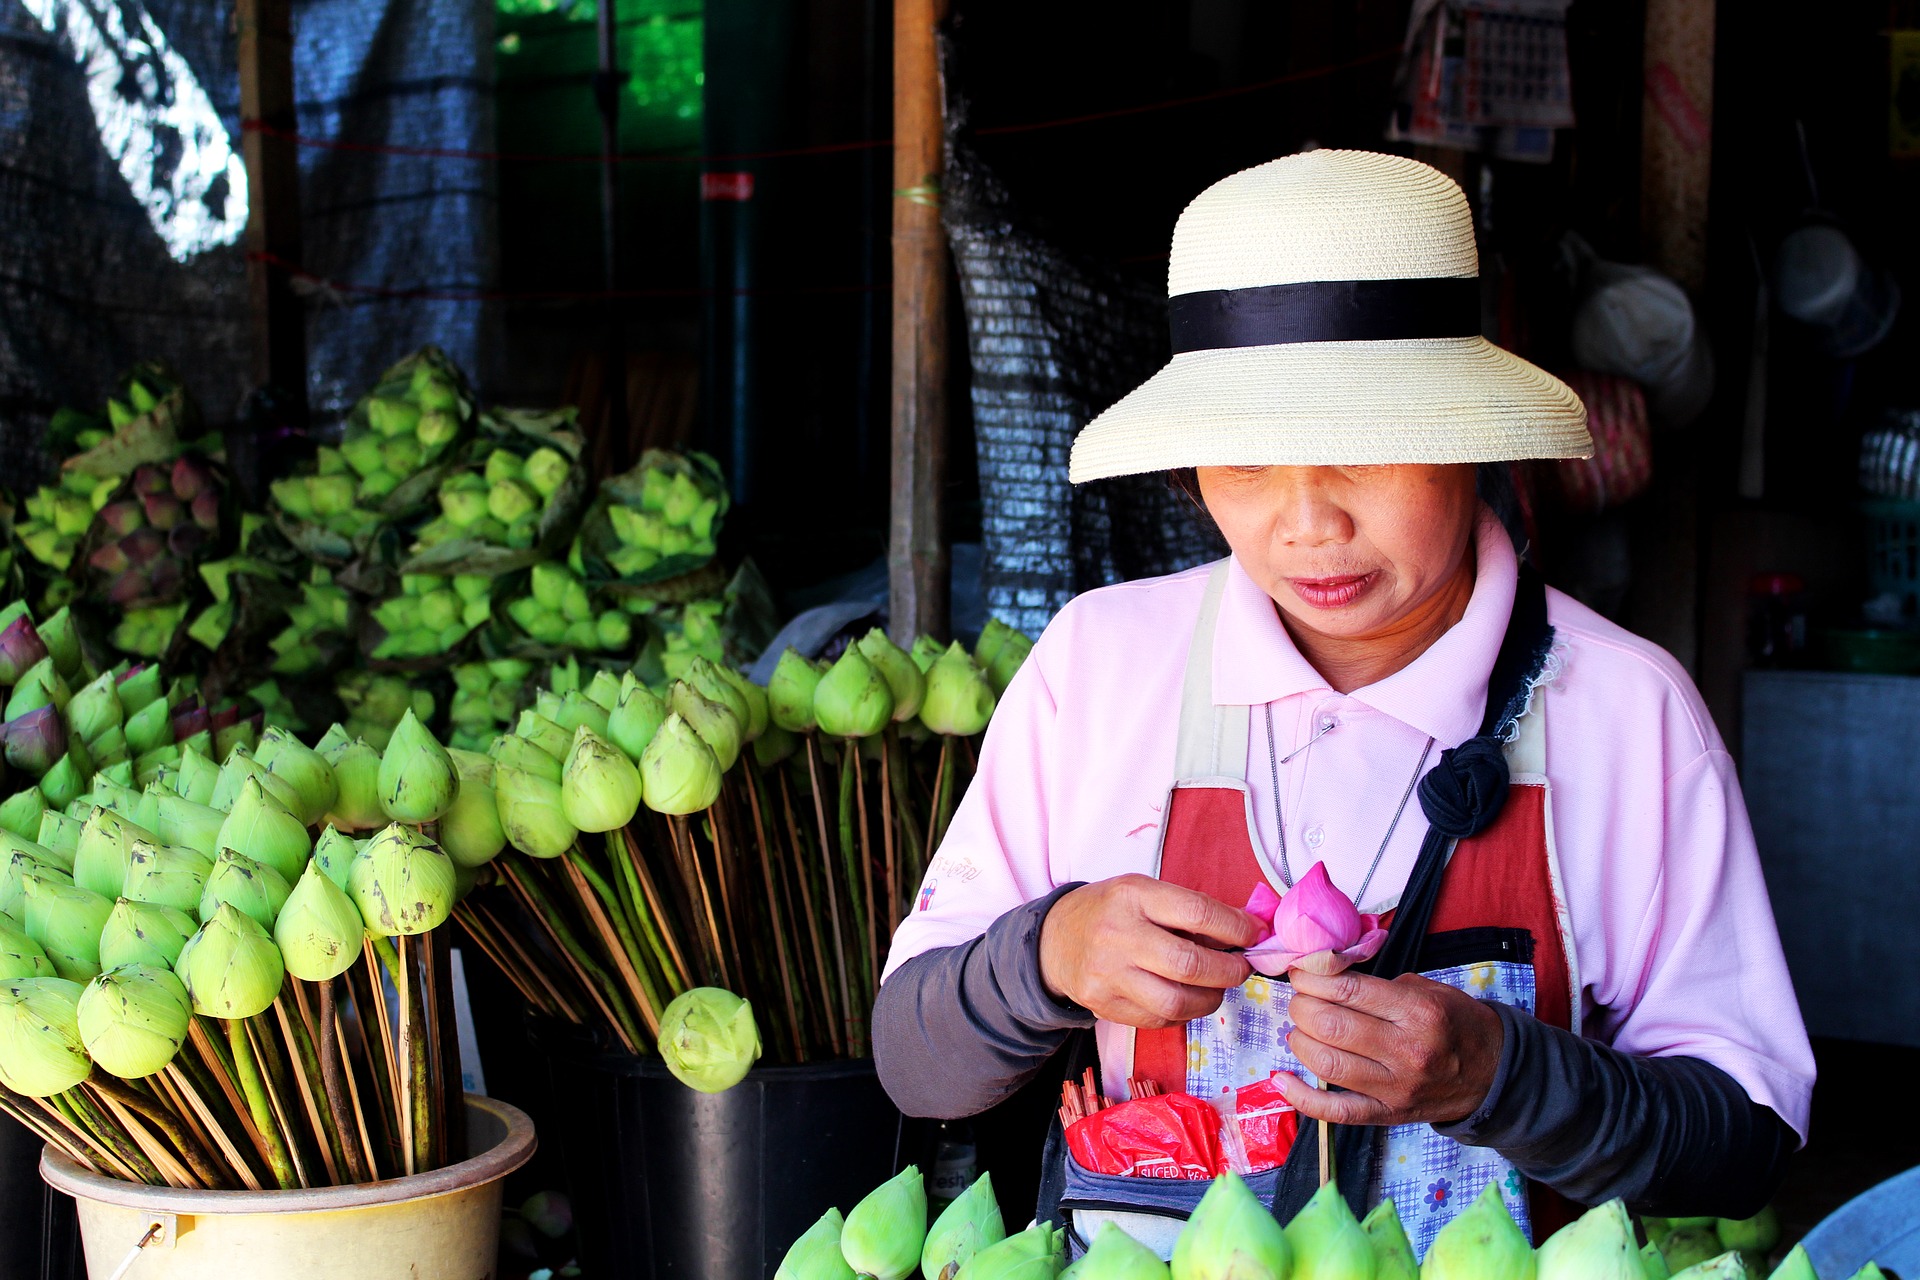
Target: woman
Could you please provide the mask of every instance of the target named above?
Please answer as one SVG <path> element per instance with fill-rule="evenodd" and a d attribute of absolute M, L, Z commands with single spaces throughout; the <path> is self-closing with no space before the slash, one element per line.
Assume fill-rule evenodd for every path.
<path fill-rule="evenodd" d="M 1091 1030 L 1107 1093 L 1124 1098 L 1129 1077 L 1209 1097 L 1277 1072 L 1302 1119 L 1333 1124 L 1341 1186 L 1358 1211 L 1391 1194 L 1418 1252 L 1490 1183 L 1536 1236 L 1565 1218 L 1569 1206 L 1622 1195 L 1639 1212 L 1747 1215 L 1764 1203 L 1805 1132 L 1813 1071 L 1732 763 L 1687 675 L 1664 653 L 1539 583 L 1475 492 L 1476 464 L 1589 453 L 1583 408 L 1564 384 L 1479 338 L 1476 243 L 1465 197 L 1443 174 L 1404 158 L 1320 150 L 1275 161 L 1216 183 L 1178 221 L 1170 267 L 1173 363 L 1082 431 L 1072 455 L 1073 480 L 1193 468 L 1191 480 L 1234 554 L 1216 566 L 1087 593 L 1056 616 L 998 708 L 973 784 L 895 941 L 875 1013 L 875 1051 L 885 1085 L 905 1112 L 951 1118 L 991 1107 Z M 1282 893 L 1318 862 L 1364 912 L 1392 913 L 1388 943 L 1374 963 L 1332 978 L 1259 979 L 1239 953 L 1258 936 L 1242 905 L 1261 881 Z M 1041 1211 L 1079 1219 L 1142 1205 L 1141 1231 L 1188 1206 L 1148 1179 L 1090 1179 L 1051 1142 Z M 1285 1219 L 1317 1185 L 1317 1144 L 1305 1123 L 1290 1162 L 1258 1187 Z"/>

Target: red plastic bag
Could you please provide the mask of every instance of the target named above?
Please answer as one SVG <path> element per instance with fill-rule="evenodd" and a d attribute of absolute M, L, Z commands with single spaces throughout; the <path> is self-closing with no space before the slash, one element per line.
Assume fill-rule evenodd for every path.
<path fill-rule="evenodd" d="M 1298 1114 L 1281 1093 L 1272 1075 L 1267 1080 L 1248 1085 L 1221 1099 L 1219 1104 L 1224 1126 L 1223 1144 L 1228 1167 L 1242 1175 L 1267 1171 L 1284 1164 L 1298 1134 Z"/>
<path fill-rule="evenodd" d="M 1185 1093 L 1177 1093 L 1122 1102 L 1077 1121 L 1064 1130 L 1070 1152 L 1082 1167 L 1092 1172 L 1122 1176 L 1208 1181 L 1226 1168 L 1220 1141 L 1221 1116 L 1210 1104 Z"/>

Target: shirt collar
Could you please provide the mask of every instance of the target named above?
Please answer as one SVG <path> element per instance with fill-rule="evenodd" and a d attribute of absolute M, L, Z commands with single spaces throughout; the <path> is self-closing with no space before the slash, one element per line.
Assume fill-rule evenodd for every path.
<path fill-rule="evenodd" d="M 1477 734 L 1484 715 L 1489 677 L 1508 625 L 1517 584 L 1518 560 L 1506 530 L 1484 506 L 1475 535 L 1476 577 L 1474 590 L 1462 619 L 1407 667 L 1349 696 L 1452 747 Z M 1281 622 L 1276 605 L 1233 558 L 1231 562 L 1214 643 L 1213 700 L 1216 705 L 1262 705 L 1298 694 L 1336 695 L 1296 647 Z"/>

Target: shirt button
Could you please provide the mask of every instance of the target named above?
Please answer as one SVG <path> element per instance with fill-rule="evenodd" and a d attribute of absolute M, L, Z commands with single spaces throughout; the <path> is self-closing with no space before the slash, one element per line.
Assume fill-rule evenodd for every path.
<path fill-rule="evenodd" d="M 1305 830 L 1304 841 L 1310 849 L 1318 849 L 1323 844 L 1325 836 L 1324 829 L 1321 825 L 1317 824 Z"/>

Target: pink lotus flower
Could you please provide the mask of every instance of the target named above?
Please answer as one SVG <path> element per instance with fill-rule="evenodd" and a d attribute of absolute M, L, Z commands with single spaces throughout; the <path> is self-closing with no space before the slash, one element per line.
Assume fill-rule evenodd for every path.
<path fill-rule="evenodd" d="M 1361 915 L 1351 900 L 1333 885 L 1322 863 L 1318 863 L 1282 897 L 1264 882 L 1256 887 L 1244 909 L 1269 927 L 1261 939 L 1244 953 L 1249 963 L 1261 974 L 1277 978 L 1296 966 L 1328 977 L 1376 955 L 1388 936 L 1377 915 Z"/>

